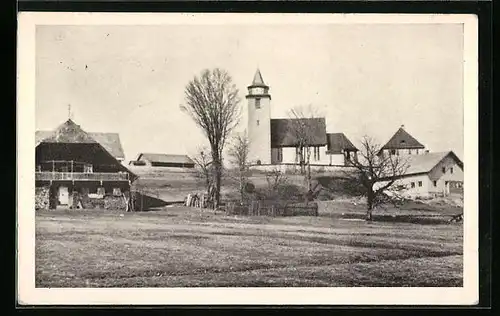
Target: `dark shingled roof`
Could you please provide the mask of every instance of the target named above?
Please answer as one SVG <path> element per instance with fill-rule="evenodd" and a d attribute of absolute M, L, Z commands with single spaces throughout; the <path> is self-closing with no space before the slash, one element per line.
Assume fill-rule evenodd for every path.
<path fill-rule="evenodd" d="M 140 153 L 137 158 L 137 161 L 141 159 L 150 161 L 151 162 L 169 163 L 188 164 L 194 164 L 194 161 L 186 155 L 165 154 L 153 153 Z"/>
<path fill-rule="evenodd" d="M 344 150 L 355 151 L 359 151 L 345 135 L 344 133 L 328 133 L 327 136 L 327 149 L 326 153 L 329 154 L 341 154 Z"/>
<path fill-rule="evenodd" d="M 392 137 L 381 149 L 423 149 L 426 147 L 423 145 L 401 127 Z"/>
<path fill-rule="evenodd" d="M 118 167 L 123 171 L 128 172 L 131 176 L 132 181 L 138 177 L 115 159 L 119 158 L 115 156 L 112 151 L 108 150 L 110 147 L 116 155 L 117 152 L 123 158 L 123 152 L 118 137 L 118 144 L 115 143 L 117 139 L 116 136 L 109 136 L 105 133 L 87 133 L 77 124 L 70 119 L 59 126 L 53 131 L 37 131 L 35 134 L 37 148 L 41 144 L 59 143 L 64 144 L 95 144 L 101 148 L 109 157 L 116 161 Z M 97 139 L 93 139 L 95 135 Z"/>
<path fill-rule="evenodd" d="M 75 124 L 72 120 L 68 120 L 60 126 L 54 131 L 36 131 L 35 138 L 37 146 L 41 142 L 57 142 L 80 143 L 90 143 L 97 142 L 113 156 L 117 159 L 123 159 L 125 158 L 119 135 L 118 133 L 88 133 L 82 130 L 79 125 Z"/>
<path fill-rule="evenodd" d="M 311 146 L 323 146 L 327 144 L 326 129 L 326 125 L 325 118 L 307 118 L 303 119 L 271 119 L 271 147 L 275 148 L 278 147 L 295 147 L 298 142 L 297 136 L 294 128 L 295 124 L 300 123 L 305 124 L 305 128 L 309 134 Z"/>

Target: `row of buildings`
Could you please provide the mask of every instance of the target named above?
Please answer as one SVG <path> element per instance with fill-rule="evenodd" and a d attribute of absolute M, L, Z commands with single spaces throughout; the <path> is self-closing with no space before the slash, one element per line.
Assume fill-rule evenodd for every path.
<path fill-rule="evenodd" d="M 74 120 L 69 119 L 52 131 L 36 131 L 35 182 L 37 208 L 54 208 L 59 205 L 88 208 L 99 206 L 124 209 L 130 208 L 131 198 L 131 184 L 138 178 L 131 170 L 131 166 L 141 166 L 183 168 L 195 168 L 194 162 L 188 156 L 145 153 L 141 153 L 127 165 L 118 133 L 99 133 L 85 132 Z M 294 165 L 300 164 L 300 150 L 297 146 L 297 137 L 292 128 L 297 119 L 310 132 L 309 145 L 312 146 L 311 165 L 340 168 L 349 167 L 351 161 L 358 159 L 358 148 L 342 133 L 326 133 L 326 118 L 274 119 L 270 117 L 270 108 L 271 94 L 258 69 L 252 83 L 248 88 L 248 113 L 249 163 L 255 167 Z M 463 181 L 463 164 L 453 152 L 430 152 L 401 126 L 381 150 L 379 155 L 404 155 L 408 157 L 409 169 L 401 180 L 408 185 L 408 194 L 424 196 L 435 194 L 449 194 L 451 186 L 460 186 Z"/>
<path fill-rule="evenodd" d="M 271 118 L 271 96 L 268 85 L 264 82 L 261 72 L 257 69 L 252 82 L 248 87 L 247 101 L 248 113 L 249 160 L 251 165 L 258 166 L 295 165 L 305 158 L 298 145 L 303 142 L 304 136 L 303 130 L 308 131 L 306 142 L 311 149 L 310 164 L 325 167 L 349 167 L 353 161 L 358 161 L 358 150 L 343 132 L 328 133 L 325 117 L 305 118 Z M 401 126 L 389 140 L 381 148 L 377 154 L 381 156 L 388 155 L 405 156 L 408 168 L 404 176 L 400 178 L 399 182 L 408 188 L 404 194 L 416 196 L 426 196 L 438 194 L 449 194 L 451 189 L 461 187 L 463 182 L 463 163 L 453 151 L 438 152 L 429 152 L 424 145 L 411 135 Z"/>

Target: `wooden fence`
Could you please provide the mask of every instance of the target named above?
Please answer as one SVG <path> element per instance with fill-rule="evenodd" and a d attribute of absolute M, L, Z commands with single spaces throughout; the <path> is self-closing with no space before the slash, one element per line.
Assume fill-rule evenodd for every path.
<path fill-rule="evenodd" d="M 232 202 L 226 203 L 226 213 L 229 215 L 263 216 L 318 216 L 318 204 L 313 202 L 307 203 L 279 203 L 277 202 L 271 203 L 263 201 L 252 201 L 250 203 L 244 204 Z"/>

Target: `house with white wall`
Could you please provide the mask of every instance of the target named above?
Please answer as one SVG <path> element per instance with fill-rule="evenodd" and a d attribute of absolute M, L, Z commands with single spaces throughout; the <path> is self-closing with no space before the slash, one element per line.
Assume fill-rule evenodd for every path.
<path fill-rule="evenodd" d="M 310 164 L 316 166 L 347 166 L 352 159 L 357 159 L 357 149 L 347 138 L 343 133 L 327 133 L 326 121 L 324 117 L 314 118 L 271 118 L 270 104 L 271 98 L 269 91 L 269 86 L 264 83 L 260 70 L 256 70 L 252 83 L 248 88 L 248 93 L 246 97 L 248 104 L 248 114 L 249 164 L 254 165 L 299 165 L 301 160 L 300 139 L 305 135 L 297 136 L 297 126 L 301 126 L 300 130 L 307 132 L 307 142 L 310 152 Z M 305 160 L 305 152 L 301 159 Z"/>
<path fill-rule="evenodd" d="M 455 186 L 462 187 L 464 179 L 463 163 L 453 151 L 441 152 L 425 153 L 417 155 L 410 155 L 404 158 L 407 168 L 406 172 L 396 180 L 396 185 L 403 185 L 405 189 L 397 193 L 410 197 L 422 197 L 445 196 L 450 195 L 450 189 Z M 375 188 L 379 188 L 387 183 L 389 180 L 376 183 Z"/>

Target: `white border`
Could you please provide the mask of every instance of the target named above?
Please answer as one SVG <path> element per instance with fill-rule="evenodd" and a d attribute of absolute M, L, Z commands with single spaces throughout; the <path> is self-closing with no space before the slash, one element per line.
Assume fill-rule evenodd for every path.
<path fill-rule="evenodd" d="M 209 305 L 227 304 L 316 305 L 421 305 L 472 305 L 478 303 L 478 98 L 478 24 L 476 15 L 343 14 L 255 14 L 233 13 L 219 14 L 141 13 L 43 13 L 23 12 L 18 15 L 18 86 L 17 126 L 18 180 L 17 186 L 18 262 L 17 276 L 18 304 L 35 305 L 53 305 L 120 304 L 133 305 L 137 304 L 158 305 L 198 304 Z M 464 132 L 465 140 L 464 173 L 465 177 L 464 256 L 464 286 L 460 288 L 207 288 L 79 289 L 45 289 L 35 288 L 34 270 L 35 264 L 35 234 L 34 197 L 35 99 L 35 25 L 149 25 L 172 24 L 225 24 L 229 23 L 248 24 L 309 24 L 313 23 L 358 24 L 396 23 L 400 24 L 431 23 L 464 23 Z"/>

